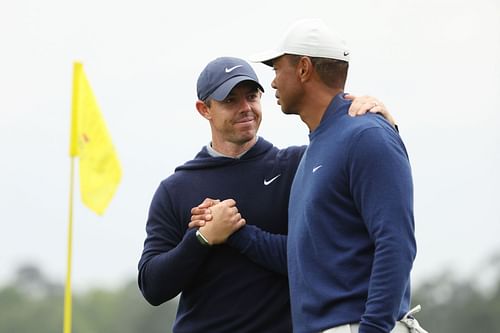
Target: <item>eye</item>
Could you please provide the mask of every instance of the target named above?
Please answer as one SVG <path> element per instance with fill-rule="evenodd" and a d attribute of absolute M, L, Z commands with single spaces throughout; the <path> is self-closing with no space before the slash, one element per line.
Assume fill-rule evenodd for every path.
<path fill-rule="evenodd" d="M 249 94 L 247 98 L 249 99 L 247 100 L 253 101 L 257 100 L 259 95 L 257 94 L 259 93 L 251 93 L 253 94 Z"/>

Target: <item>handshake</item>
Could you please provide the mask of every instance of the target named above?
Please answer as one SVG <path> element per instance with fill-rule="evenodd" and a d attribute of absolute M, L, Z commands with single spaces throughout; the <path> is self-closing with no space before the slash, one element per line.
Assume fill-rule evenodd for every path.
<path fill-rule="evenodd" d="M 246 222 L 244 218 L 242 218 L 236 206 L 236 201 L 232 199 L 227 199 L 222 201 L 214 199 L 206 198 L 201 204 L 191 209 L 191 222 L 188 224 L 189 228 L 199 228 L 198 232 L 204 243 L 211 245 L 221 244 L 225 242 L 229 236 L 244 226 Z"/>

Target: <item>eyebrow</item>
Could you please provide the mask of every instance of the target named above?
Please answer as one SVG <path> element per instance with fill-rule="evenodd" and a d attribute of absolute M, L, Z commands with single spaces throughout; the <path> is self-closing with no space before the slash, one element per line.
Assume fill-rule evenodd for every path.
<path fill-rule="evenodd" d="M 247 85 L 246 84 L 244 91 L 245 94 L 259 92 L 260 90 L 258 86 L 256 85 L 251 85 L 253 86 Z M 231 90 L 231 91 L 227 96 L 226 98 L 231 96 L 235 96 L 234 90 Z"/>

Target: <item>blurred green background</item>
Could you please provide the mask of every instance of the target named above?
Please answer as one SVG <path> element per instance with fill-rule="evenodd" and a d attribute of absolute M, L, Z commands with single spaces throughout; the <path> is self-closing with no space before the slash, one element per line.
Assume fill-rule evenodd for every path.
<path fill-rule="evenodd" d="M 474 277 L 466 278 L 455 278 L 453 272 L 445 271 L 439 273 L 414 288 L 412 305 L 422 304 L 422 311 L 416 315 L 421 325 L 431 333 L 500 332 L 500 322 L 497 317 L 500 312 L 500 253 L 491 257 L 488 267 Z M 135 278 L 131 278 L 126 284 L 110 289 L 90 288 L 86 290 L 73 292 L 73 333 L 99 333 L 110 332 L 133 333 L 161 333 L 170 332 L 176 312 L 177 298 L 157 307 L 150 306 L 143 298 L 137 286 Z M 11 282 L 0 288 L 0 333 L 53 333 L 62 331 L 64 288 L 62 283 L 48 280 L 43 271 L 35 265 L 27 264 L 19 267 Z M 488 274 L 487 284 L 481 281 L 482 274 Z"/>

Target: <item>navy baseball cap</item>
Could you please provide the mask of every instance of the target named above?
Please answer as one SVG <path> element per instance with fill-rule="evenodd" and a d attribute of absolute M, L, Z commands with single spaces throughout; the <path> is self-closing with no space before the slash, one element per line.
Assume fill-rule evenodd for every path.
<path fill-rule="evenodd" d="M 264 92 L 263 88 L 259 82 L 255 72 L 249 63 L 242 59 L 231 57 L 219 57 L 207 64 L 206 66 L 199 76 L 197 83 L 197 93 L 199 100 L 205 101 L 209 98 L 219 101 L 224 100 L 235 86 L 242 81 L 251 81 L 255 82 L 260 90 Z"/>

